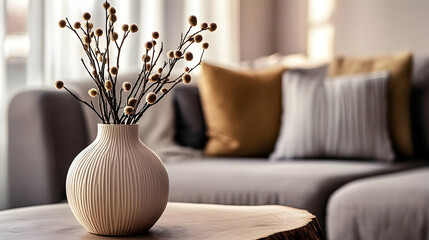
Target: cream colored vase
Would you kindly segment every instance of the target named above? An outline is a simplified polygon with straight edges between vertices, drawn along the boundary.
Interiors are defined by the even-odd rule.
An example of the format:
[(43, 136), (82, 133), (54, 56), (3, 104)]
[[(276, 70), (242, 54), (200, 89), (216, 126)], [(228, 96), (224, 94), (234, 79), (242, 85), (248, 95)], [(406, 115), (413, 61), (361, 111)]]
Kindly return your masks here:
[(66, 182), (66, 190), (68, 202), (75, 217), (84, 228), (93, 234), (115, 236), (133, 235), (145, 232), (153, 226), (162, 214), (168, 201), (169, 181), (165, 166), (157, 155), (141, 142), (138, 136), (138, 125), (119, 125), (99, 124), (97, 138), (75, 158), (69, 169)]

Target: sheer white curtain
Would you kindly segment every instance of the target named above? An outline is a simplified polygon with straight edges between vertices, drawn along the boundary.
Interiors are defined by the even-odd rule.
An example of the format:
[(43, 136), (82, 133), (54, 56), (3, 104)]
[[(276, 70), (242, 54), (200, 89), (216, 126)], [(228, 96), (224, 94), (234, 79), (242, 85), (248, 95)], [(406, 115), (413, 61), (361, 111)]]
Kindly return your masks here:
[(0, 0), (0, 209), (3, 209), (7, 207), (7, 155), (6, 151), (7, 147), (7, 123), (6, 119), (7, 107), (7, 93), (6, 88), (7, 86), (5, 70), (6, 70), (5, 65), (4, 49), (5, 27), (5, 0)]
[[(173, 49), (177, 46), (181, 32), (188, 28), (187, 17), (192, 14), (197, 15), (200, 21), (214, 22), (218, 23), (218, 30), (214, 33), (206, 34), (207, 40), (212, 47), (206, 52), (205, 60), (223, 64), (235, 63), (239, 61), (239, 14), (239, 0), (209, 0), (203, 1), (191, 0), (110, 0), (111, 4), (118, 10), (117, 30), (124, 23), (137, 23), (140, 27), (138, 34), (130, 35), (121, 54), (121, 72), (128, 72), (137, 71), (140, 66), (140, 56), (144, 52), (143, 45), (149, 39), (153, 31), (160, 31), (161, 39), (164, 43), (164, 50)], [(80, 62), (80, 58), (85, 56), (79, 45), (78, 41), (72, 32), (66, 29), (60, 29), (57, 24), (58, 20), (67, 16), (71, 22), (82, 20), (82, 13), (88, 11), (92, 13), (94, 26), (103, 26), (104, 12), (101, 6), (102, 0), (68, 0), (64, 1), (52, 0), (31, 0), (30, 8), (31, 18), (29, 27), (31, 47), (28, 68), (28, 84), (33, 85), (41, 83), (51, 84), (57, 79), (72, 79), (87, 76)]]

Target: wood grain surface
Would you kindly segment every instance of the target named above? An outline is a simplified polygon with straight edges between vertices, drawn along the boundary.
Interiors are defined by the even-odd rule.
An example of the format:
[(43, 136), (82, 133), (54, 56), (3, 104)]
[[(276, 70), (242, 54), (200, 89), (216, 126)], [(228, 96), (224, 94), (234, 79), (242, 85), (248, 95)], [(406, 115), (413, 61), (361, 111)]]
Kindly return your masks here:
[[(307, 211), (283, 206), (236, 206), (178, 203), (168, 203), (166, 210), (154, 227), (146, 234), (135, 236), (121, 237), (116, 239), (148, 239), (152, 240), (205, 239), (235, 239), (239, 240), (258, 239), (325, 239), (314, 216)], [(54, 204), (0, 211), (0, 239), (75, 239), (94, 240), (113, 239), (115, 238), (95, 235), (88, 232), (79, 224), (70, 211), (68, 204)]]

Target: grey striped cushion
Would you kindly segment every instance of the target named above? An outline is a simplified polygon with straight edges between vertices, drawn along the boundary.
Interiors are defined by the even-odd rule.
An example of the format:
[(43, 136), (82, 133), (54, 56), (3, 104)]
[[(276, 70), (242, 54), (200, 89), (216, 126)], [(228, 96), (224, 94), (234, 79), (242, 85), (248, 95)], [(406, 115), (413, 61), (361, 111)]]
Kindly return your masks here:
[(387, 108), (387, 94), (388, 72), (382, 72), (328, 79), (319, 75), (311, 74), (311, 70), (296, 69), (286, 72), (283, 77), (283, 113), (281, 130), (274, 151), (271, 155), (272, 159), (319, 157), (360, 158), (375, 159), (385, 161), (390, 161), (394, 159), (394, 155), (388, 133), (386, 116)]

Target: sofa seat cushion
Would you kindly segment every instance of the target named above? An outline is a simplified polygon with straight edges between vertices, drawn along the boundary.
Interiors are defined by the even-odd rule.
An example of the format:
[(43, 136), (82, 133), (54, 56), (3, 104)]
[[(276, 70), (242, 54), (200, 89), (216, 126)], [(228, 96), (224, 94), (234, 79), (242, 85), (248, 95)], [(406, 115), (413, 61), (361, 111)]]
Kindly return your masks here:
[(359, 180), (350, 183), (344, 186), (335, 193), (333, 195), (329, 201), (327, 221), (329, 239), (354, 240), (363, 239), (367, 240), (378, 239), (427, 239), (429, 235), (429, 167), (419, 169), (396, 173)]
[(317, 216), (322, 225), (325, 217), (325, 206), (330, 195), (339, 187), (352, 180), (368, 176), (390, 172), (405, 168), (410, 165), (386, 164), (370, 162), (325, 161), (300, 161), (270, 162), (263, 159), (222, 158), (192, 159), (186, 162), (168, 163), (166, 165), (170, 180), (170, 201), (204, 203), (250, 205), (279, 204), (308, 210)]

